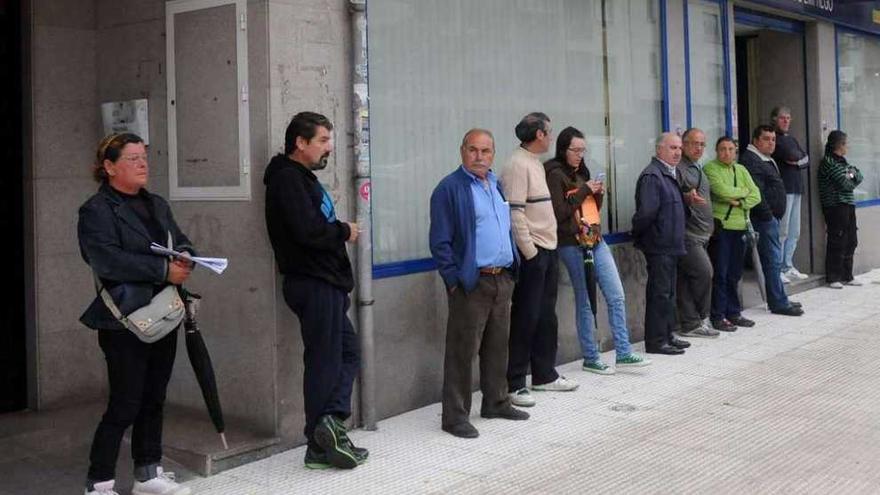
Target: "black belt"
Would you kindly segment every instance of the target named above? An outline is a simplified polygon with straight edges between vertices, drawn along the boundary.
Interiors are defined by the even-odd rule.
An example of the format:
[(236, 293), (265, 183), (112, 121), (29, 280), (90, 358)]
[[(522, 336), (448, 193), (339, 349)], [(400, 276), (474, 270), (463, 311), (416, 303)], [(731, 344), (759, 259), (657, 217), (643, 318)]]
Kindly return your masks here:
[(480, 267), (479, 271), (481, 275), (486, 275), (495, 276), (503, 272), (507, 267)]

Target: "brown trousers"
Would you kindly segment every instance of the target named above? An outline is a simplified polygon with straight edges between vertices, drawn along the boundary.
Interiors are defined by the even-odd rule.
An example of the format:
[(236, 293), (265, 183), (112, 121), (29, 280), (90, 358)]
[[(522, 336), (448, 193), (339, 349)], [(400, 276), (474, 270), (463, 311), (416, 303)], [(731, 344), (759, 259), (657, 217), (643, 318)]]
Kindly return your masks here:
[(481, 409), (483, 413), (498, 411), (509, 406), (506, 375), (507, 367), (511, 300), (514, 284), (510, 275), (506, 271), (496, 275), (480, 275), (476, 288), (468, 294), (459, 286), (448, 297), (449, 315), (447, 325), (446, 347), (444, 363), (444, 380), (442, 394), (442, 426), (450, 426), (466, 422), (470, 414), (472, 391), (472, 368), (474, 357), (480, 355), (480, 389), (483, 395)]

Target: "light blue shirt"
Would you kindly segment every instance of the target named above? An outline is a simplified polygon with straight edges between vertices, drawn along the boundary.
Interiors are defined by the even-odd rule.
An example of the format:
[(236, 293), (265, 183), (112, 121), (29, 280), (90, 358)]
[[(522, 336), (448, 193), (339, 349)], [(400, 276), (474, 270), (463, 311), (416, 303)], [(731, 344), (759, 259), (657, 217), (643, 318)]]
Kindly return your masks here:
[(462, 170), (472, 179), (471, 189), (474, 205), (476, 225), (475, 239), (476, 247), (476, 267), (508, 267), (514, 262), (510, 235), (511, 229), (509, 204), (502, 197), (499, 191), (497, 178), (493, 172), (489, 171), (485, 182), (462, 166)]

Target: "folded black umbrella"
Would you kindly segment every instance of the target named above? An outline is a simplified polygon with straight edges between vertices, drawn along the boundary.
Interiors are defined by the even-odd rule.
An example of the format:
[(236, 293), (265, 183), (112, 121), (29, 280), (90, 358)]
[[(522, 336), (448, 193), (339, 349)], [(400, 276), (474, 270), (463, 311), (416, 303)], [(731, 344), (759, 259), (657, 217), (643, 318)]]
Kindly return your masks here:
[(594, 259), (592, 249), (582, 247), (584, 262), (584, 269), (588, 294), (592, 313), (594, 318), (594, 328), (598, 328), (597, 313), (597, 283)]
[(229, 449), (225, 436), (225, 425), (217, 387), (215, 375), (210, 356), (201, 333), (200, 333), (195, 315), (198, 302), (200, 295), (186, 291), (185, 298), (186, 316), (184, 320), (185, 339), (188, 356), (203, 396), (208, 412), (216, 430), (220, 435), (224, 448)]

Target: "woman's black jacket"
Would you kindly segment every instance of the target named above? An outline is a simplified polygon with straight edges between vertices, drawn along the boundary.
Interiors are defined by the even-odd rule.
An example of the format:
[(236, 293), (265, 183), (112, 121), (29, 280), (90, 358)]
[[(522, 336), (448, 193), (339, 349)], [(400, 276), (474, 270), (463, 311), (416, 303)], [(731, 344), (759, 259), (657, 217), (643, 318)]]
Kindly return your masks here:
[[(78, 236), (82, 257), (100, 279), (122, 313), (126, 315), (150, 303), (156, 289), (166, 285), (168, 265), (167, 258), (153, 254), (149, 247), (152, 241), (147, 228), (119, 193), (105, 183), (79, 208)], [(155, 218), (164, 232), (170, 232), (174, 250), (185, 250), (196, 255), (189, 239), (182, 233), (175, 221), (167, 202), (159, 196), (142, 189), (141, 193), (152, 203)], [(121, 329), (125, 328), (112, 316), (100, 297), (96, 297), (79, 319), (83, 324), (92, 329)]]

